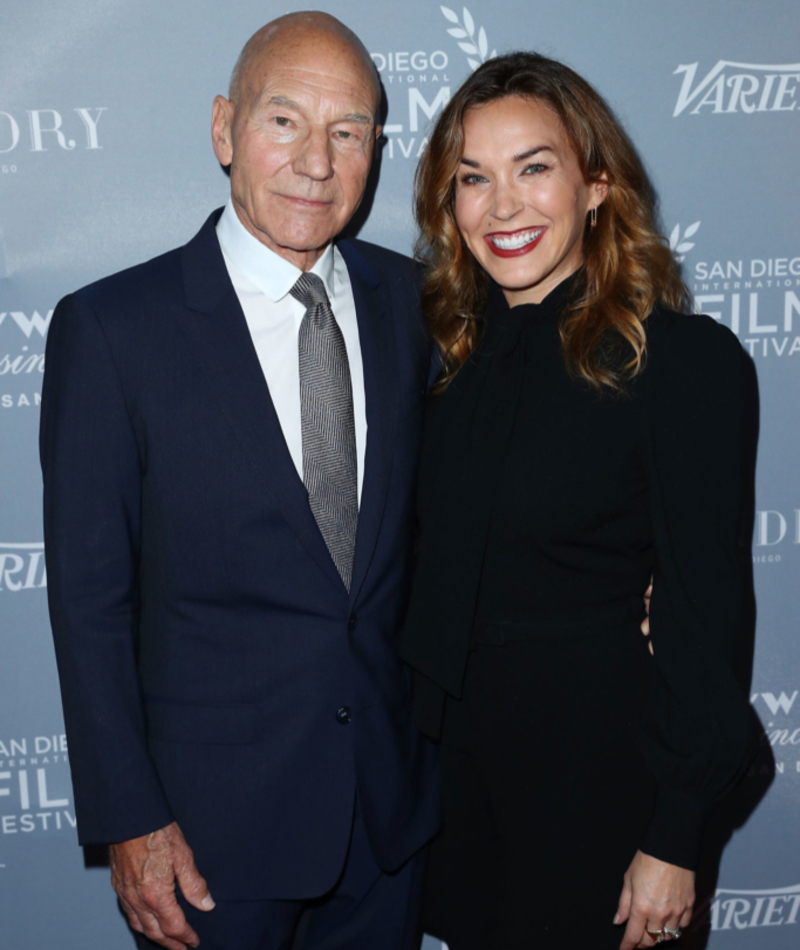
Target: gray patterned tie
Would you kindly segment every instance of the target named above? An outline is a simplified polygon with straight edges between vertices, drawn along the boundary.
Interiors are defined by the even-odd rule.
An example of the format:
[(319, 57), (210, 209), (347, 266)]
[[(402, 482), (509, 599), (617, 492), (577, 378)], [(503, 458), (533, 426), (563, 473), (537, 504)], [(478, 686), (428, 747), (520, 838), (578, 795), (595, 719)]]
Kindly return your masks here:
[(350, 588), (358, 517), (357, 467), (354, 415), (350, 371), (343, 335), (336, 321), (322, 280), (314, 274), (304, 272), (289, 292), (307, 308), (299, 332), (299, 366), (304, 484), (308, 491), (310, 506), (335, 565), (348, 591)]

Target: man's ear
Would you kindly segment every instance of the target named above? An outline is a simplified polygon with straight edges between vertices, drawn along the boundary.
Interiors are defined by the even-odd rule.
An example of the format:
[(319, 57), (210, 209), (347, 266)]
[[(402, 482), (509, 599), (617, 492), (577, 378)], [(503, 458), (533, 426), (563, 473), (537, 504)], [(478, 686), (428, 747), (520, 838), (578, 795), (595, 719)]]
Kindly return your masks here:
[(212, 142), (215, 154), (222, 167), (227, 167), (232, 163), (233, 157), (232, 131), (235, 108), (232, 101), (218, 95), (214, 101), (212, 109)]

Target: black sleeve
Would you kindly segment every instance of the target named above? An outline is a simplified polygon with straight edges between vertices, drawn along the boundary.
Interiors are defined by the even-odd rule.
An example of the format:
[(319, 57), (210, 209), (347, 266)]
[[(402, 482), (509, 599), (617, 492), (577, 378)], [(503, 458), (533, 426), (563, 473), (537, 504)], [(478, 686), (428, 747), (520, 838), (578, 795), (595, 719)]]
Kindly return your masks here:
[(94, 311), (71, 296), (58, 303), (48, 335), (40, 434), (40, 450), (44, 481), (44, 524), (49, 607), (59, 670), (80, 843), (121, 841), (157, 830), (173, 820), (147, 747), (145, 719), (136, 661), (137, 568), (140, 543), (141, 465), (136, 440), (109, 345)]
[(738, 779), (755, 749), (755, 733), (746, 696), (733, 667), (740, 629), (742, 596), (738, 547), (744, 397), (743, 352), (734, 334), (707, 316), (661, 316), (660, 330), (652, 348), (646, 388), (646, 440), (656, 564), (650, 615), (655, 667), (644, 737), (644, 754), (659, 786), (655, 812), (641, 847), (644, 852), (685, 868), (696, 868), (704, 824), (713, 804)]

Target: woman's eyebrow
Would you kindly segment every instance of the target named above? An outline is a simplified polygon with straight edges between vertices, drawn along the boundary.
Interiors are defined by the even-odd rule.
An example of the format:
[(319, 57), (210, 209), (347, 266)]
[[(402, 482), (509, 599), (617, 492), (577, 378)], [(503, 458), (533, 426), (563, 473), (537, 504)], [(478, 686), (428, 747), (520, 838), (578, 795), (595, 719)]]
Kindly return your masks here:
[[(532, 157), (542, 151), (556, 151), (550, 146), (542, 145), (530, 149), (517, 155), (513, 156), (512, 161), (516, 163)], [(461, 163), (473, 168), (480, 168), (480, 163), (462, 156)]]
[(544, 150), (555, 151), (552, 147), (545, 145), (541, 145), (528, 150), (513, 157), (513, 161), (516, 162), (522, 161)]

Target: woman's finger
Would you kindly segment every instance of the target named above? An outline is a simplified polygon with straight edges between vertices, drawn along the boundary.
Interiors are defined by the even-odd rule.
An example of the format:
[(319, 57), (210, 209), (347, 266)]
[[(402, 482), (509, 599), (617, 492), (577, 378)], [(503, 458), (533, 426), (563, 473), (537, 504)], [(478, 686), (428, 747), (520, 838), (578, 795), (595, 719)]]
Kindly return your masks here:
[(655, 946), (658, 940), (658, 932), (662, 929), (662, 925), (647, 918), (640, 941), (636, 948), (649, 948)]
[(632, 894), (632, 889), (629, 876), (626, 874), (624, 878), (623, 885), (618, 904), (618, 908), (613, 921), (615, 925), (624, 923), (629, 918)]
[[(681, 931), (681, 925), (680, 920), (682, 919), (680, 915), (675, 915), (673, 914), (668, 917), (662, 925), (665, 933), (665, 940), (668, 941), (675, 939), (674, 935), (675, 931)], [(672, 930), (672, 934), (667, 932)]]
[(648, 947), (653, 945), (652, 941), (645, 932), (647, 921), (647, 917), (643, 914), (634, 906), (631, 911), (622, 942), (620, 946), (620, 950), (632, 950), (639, 947)]

